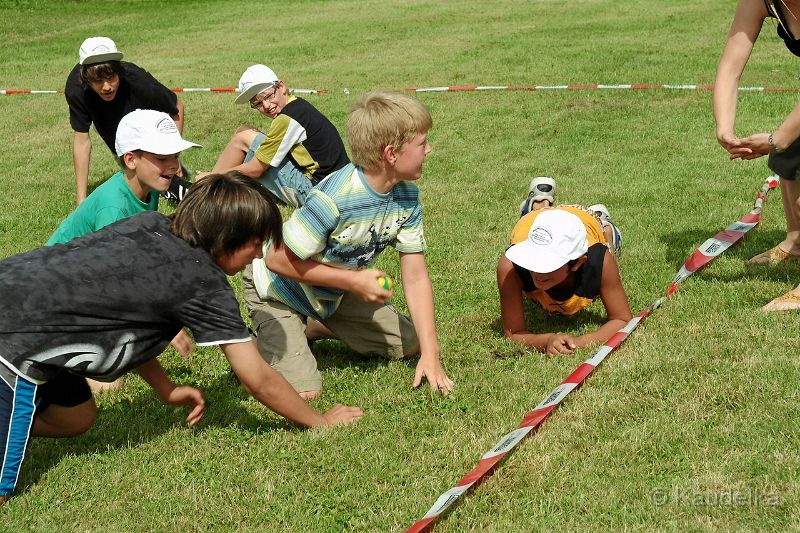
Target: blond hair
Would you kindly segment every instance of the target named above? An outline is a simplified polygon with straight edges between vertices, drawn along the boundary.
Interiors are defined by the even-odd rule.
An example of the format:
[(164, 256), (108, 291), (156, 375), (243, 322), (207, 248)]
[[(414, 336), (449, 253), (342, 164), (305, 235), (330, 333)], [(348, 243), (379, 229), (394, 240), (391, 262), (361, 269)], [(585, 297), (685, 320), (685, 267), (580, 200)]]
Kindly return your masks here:
[(382, 154), (386, 146), (391, 145), (398, 151), (418, 134), (426, 132), (432, 128), (432, 117), (426, 107), (416, 99), (402, 93), (384, 92), (377, 91), (368, 93), (359, 99), (350, 110), (346, 123), (346, 136), (351, 152), (351, 160), (356, 164), (368, 170), (376, 170), (381, 168)]

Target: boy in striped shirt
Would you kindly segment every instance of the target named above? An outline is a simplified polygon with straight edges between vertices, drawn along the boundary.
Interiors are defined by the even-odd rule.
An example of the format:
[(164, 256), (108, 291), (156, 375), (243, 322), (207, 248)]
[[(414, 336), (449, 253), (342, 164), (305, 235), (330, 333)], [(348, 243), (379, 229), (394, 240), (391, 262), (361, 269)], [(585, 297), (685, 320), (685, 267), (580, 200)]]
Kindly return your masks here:
[[(252, 270), (245, 271), (245, 297), (258, 338), (259, 353), (307, 399), (317, 398), (322, 392), (322, 380), (307, 340), (328, 337), (339, 338), (356, 352), (397, 359), (420, 353), (412, 385), (417, 388), (425, 377), (431, 388), (447, 395), (453, 386), (440, 361), (434, 313), (433, 292), (424, 257), (425, 245), (418, 187), (412, 182), (420, 178), (425, 158), (431, 149), (426, 136), (433, 123), (429, 111), (418, 101), (404, 94), (377, 92), (364, 95), (349, 113), (346, 130), (354, 161), (329, 176), (311, 191), (305, 202), (284, 225), (284, 243), (268, 246), (265, 260), (254, 261)], [(368, 269), (388, 245), (398, 249), (404, 290), (412, 321), (386, 302), (393, 294), (377, 283), (384, 272)]]

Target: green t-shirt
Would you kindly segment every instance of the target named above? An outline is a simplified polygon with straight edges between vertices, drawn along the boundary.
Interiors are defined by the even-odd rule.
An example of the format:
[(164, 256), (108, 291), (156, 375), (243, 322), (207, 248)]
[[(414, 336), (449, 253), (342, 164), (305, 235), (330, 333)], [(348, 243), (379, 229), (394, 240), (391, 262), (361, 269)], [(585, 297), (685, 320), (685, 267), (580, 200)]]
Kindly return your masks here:
[(98, 230), (109, 224), (145, 211), (157, 211), (158, 205), (158, 195), (152, 191), (148, 194), (148, 201), (143, 201), (137, 198), (126, 182), (123, 172), (119, 171), (98, 187), (63, 221), (45, 245), (48, 246), (59, 243), (66, 243), (75, 238)]

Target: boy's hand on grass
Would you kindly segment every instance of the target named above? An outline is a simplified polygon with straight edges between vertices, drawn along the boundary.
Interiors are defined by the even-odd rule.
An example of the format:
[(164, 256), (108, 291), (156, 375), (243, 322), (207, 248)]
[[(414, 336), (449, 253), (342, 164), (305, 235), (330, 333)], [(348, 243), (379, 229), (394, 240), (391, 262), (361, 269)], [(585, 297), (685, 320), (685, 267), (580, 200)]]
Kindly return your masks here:
[(341, 404), (337, 404), (326, 412), (322, 414), (328, 425), (335, 425), (351, 423), (359, 419), (363, 416), (363, 412), (359, 407), (345, 406)]
[(577, 347), (577, 342), (575, 338), (567, 335), (555, 333), (550, 336), (547, 343), (546, 352), (547, 356), (552, 356), (562, 354), (570, 354), (574, 352)]
[(422, 383), (423, 378), (426, 378), (431, 389), (439, 392), (443, 395), (449, 394), (454, 387), (454, 383), (446, 374), (439, 358), (429, 359), (421, 357), (416, 367), (414, 379), (412, 386), (415, 388), (419, 387)]
[(190, 386), (176, 386), (165, 399), (165, 403), (172, 405), (185, 405), (192, 408), (186, 420), (190, 427), (194, 426), (202, 417), (205, 409), (205, 401), (201, 390)]
[(191, 338), (188, 334), (185, 329), (181, 329), (179, 333), (174, 337), (170, 344), (178, 351), (182, 358), (186, 359), (194, 350), (194, 344)]
[(392, 292), (385, 289), (378, 283), (378, 278), (387, 274), (379, 270), (368, 269), (359, 271), (353, 273), (353, 282), (349, 290), (365, 303), (382, 304), (392, 296)]

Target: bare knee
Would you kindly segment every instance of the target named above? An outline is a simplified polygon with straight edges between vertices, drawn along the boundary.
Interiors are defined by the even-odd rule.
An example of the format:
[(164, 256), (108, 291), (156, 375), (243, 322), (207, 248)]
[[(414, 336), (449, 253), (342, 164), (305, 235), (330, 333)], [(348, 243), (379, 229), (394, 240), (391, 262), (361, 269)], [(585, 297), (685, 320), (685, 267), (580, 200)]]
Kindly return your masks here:
[(78, 436), (88, 431), (93, 426), (96, 421), (97, 415), (97, 408), (93, 401), (91, 401), (91, 406), (86, 408), (80, 417), (74, 421), (70, 428), (72, 433), (69, 436)]
[(420, 347), (418, 343), (408, 347), (404, 345), (403, 353), (402, 357), (405, 358), (412, 357), (420, 354)]
[(72, 437), (80, 435), (89, 430), (96, 421), (97, 409), (93, 398), (77, 406), (67, 407), (56, 405), (51, 405), (35, 418), (32, 435), (39, 437)]
[(246, 153), (249, 149), (256, 137), (261, 132), (248, 124), (240, 127), (235, 131), (228, 144), (231, 147), (235, 148), (239, 151)]

